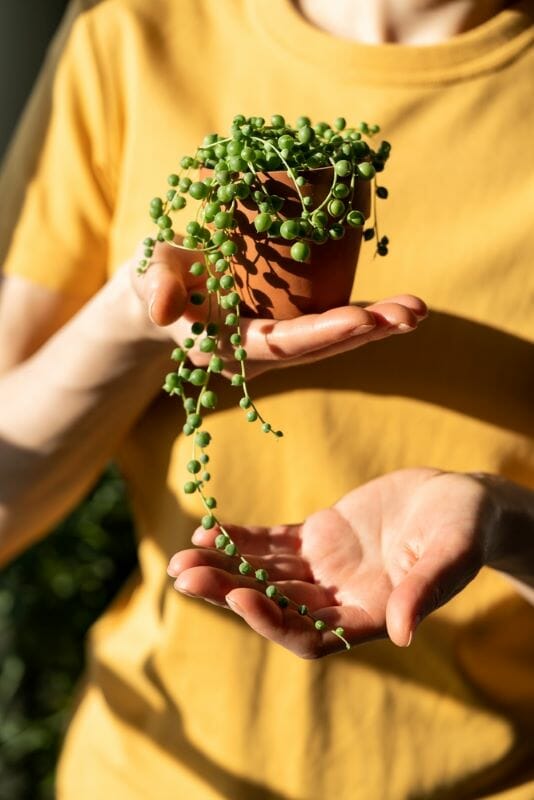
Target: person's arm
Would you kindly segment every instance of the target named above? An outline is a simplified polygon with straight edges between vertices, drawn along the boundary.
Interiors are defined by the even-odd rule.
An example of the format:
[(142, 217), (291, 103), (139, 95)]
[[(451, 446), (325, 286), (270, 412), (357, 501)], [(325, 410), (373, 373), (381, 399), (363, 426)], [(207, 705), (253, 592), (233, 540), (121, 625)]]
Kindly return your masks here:
[[(61, 517), (84, 493), (100, 472), (123, 436), (160, 388), (169, 356), (169, 345), (149, 337), (150, 321), (130, 286), (128, 275), (123, 274), (106, 286), (65, 325), (31, 356), (17, 366), (12, 363), (25, 357), (66, 313), (65, 303), (51, 292), (45, 302), (38, 289), (34, 299), (31, 285), (6, 290), (5, 302), (18, 303), (17, 309), (5, 307), (0, 323), (0, 352), (4, 367), (11, 366), (0, 380), (0, 562), (4, 562), (29, 545)], [(36, 318), (26, 318), (26, 331), (17, 338), (15, 330), (9, 337), (10, 319), (24, 308), (37, 310)]]
[[(6, 280), (0, 307), (0, 363), (5, 366), (0, 388), (0, 562), (7, 560), (36, 539), (79, 499), (113, 453), (121, 439), (157, 393), (169, 368), (172, 341), (180, 342), (188, 335), (194, 307), (187, 305), (187, 297), (195, 283), (175, 249), (161, 247), (159, 260), (144, 277), (136, 277), (134, 266), (125, 267), (28, 359), (29, 354), (75, 309), (59, 294), (39, 292), (32, 284), (12, 277)], [(342, 349), (352, 348), (414, 327), (425, 312), (424, 303), (409, 296), (363, 308), (350, 307), (279, 323), (263, 320), (249, 321), (244, 335), (251, 375), (275, 367), (326, 357)], [(198, 364), (208, 356), (198, 353)], [(147, 309), (158, 326), (151, 323)]]
[(530, 603), (534, 605), (534, 491), (498, 476), (480, 473), (472, 475), (484, 485), (494, 511), (494, 517), (492, 523), (491, 547), (486, 556), (487, 565), (500, 571), (512, 580), (517, 589)]
[[(343, 649), (343, 642), (331, 631), (340, 625), (345, 639), (353, 645), (387, 635), (398, 646), (408, 646), (420, 621), (463, 589), (485, 565), (507, 574), (524, 596), (534, 602), (534, 491), (491, 475), (451, 473), (422, 468), (401, 470), (381, 477), (350, 492), (330, 508), (315, 513), (302, 524), (272, 528), (240, 528), (228, 525), (227, 530), (238, 549), (238, 556), (232, 558), (214, 548), (218, 530), (196, 530), (192, 541), (203, 549), (181, 551), (172, 558), (168, 569), (177, 590), (231, 608), (259, 633), (304, 658), (317, 658)], [(276, 592), (274, 602), (265, 595), (266, 584), (239, 572), (239, 553), (255, 569), (266, 569)], [(284, 595), (292, 601), (286, 609), (279, 608), (275, 598)], [(327, 623), (324, 633), (314, 627), (313, 619)], [(305, 604), (311, 614), (302, 616), (297, 611), (297, 605)]]

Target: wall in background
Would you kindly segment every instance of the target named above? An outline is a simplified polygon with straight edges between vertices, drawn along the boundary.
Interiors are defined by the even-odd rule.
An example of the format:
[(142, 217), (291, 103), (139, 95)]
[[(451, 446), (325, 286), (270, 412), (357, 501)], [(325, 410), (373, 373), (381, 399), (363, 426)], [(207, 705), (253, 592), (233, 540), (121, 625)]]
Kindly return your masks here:
[(37, 75), (48, 45), (69, 1), (67, 0), (0, 0), (0, 159), (4, 153), (25, 102)]

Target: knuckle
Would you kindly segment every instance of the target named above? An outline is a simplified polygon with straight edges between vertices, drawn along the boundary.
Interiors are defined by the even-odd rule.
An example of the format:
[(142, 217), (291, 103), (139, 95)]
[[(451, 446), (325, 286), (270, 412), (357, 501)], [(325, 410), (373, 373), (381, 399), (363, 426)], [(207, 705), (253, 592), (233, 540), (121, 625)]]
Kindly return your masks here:
[(307, 661), (316, 660), (320, 658), (321, 654), (317, 650), (313, 649), (307, 649), (297, 653), (300, 658)]

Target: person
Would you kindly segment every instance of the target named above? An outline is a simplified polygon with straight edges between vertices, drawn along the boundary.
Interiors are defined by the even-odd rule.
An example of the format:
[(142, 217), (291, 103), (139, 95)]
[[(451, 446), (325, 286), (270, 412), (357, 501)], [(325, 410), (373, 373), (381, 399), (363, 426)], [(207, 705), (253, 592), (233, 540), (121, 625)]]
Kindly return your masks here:
[[(310, 0), (233, 0), (223, 8), (205, 0), (160, 0), (148, 7), (132, 0), (75, 3), (55, 52), (59, 68), (45, 72), (4, 170), (2, 194), (17, 222), (3, 234), (6, 255), (1, 301), (0, 542), (4, 561), (32, 543), (80, 497), (114, 453), (129, 484), (138, 531), (140, 570), (91, 632), (87, 679), (68, 732), (58, 774), (58, 798), (92, 797), (281, 800), (452, 798), (527, 800), (534, 795), (532, 652), (533, 511), (531, 254), (534, 234), (528, 220), (534, 158), (531, 150), (533, 4), (425, 2), (328, 5)], [(247, 322), (246, 337), (255, 394), (262, 411), (288, 434), (276, 445), (261, 434), (242, 436), (244, 421), (224, 383), (210, 423), (213, 488), (239, 545), (271, 570), (271, 579), (345, 627), (351, 651), (320, 659), (343, 645), (275, 606), (236, 574), (212, 547), (214, 532), (195, 532), (196, 552), (188, 547), (199, 509), (182, 491), (187, 450), (179, 407), (159, 392), (171, 341), (181, 341), (189, 320), (187, 264), (164, 248), (143, 280), (136, 278), (131, 249), (146, 235), (146, 205), (181, 155), (192, 151), (207, 131), (225, 129), (235, 112), (332, 119), (341, 113), (377, 121), (395, 148), (384, 178), (391, 192), (382, 214), (392, 243), (387, 260), (364, 251), (353, 292), (359, 305), (275, 325), (267, 336), (261, 321)], [(22, 161), (33, 166), (22, 187), (15, 176)], [(390, 334), (416, 327), (427, 311), (422, 296), (432, 313), (409, 337)]]

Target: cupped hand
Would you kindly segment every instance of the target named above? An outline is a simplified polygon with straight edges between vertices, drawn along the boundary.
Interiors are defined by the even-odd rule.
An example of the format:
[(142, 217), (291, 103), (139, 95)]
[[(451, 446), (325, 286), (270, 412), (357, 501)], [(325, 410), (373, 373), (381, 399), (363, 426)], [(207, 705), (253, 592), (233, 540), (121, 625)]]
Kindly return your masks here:
[[(291, 320), (253, 319), (241, 318), (242, 345), (247, 353), (247, 376), (253, 377), (269, 369), (302, 364), (332, 356), (393, 335), (414, 330), (427, 313), (425, 303), (417, 297), (408, 294), (393, 297), (361, 307), (353, 305), (333, 309), (324, 313), (304, 315)], [(191, 323), (198, 320), (206, 322), (207, 302), (200, 306), (190, 303), (191, 294), (204, 290), (205, 278), (192, 276), (188, 269), (195, 258), (194, 253), (180, 250), (167, 244), (157, 245), (151, 266), (145, 274), (137, 275), (135, 260), (131, 268), (132, 285), (154, 324), (154, 336), (181, 344), (190, 334)], [(233, 358), (233, 350), (226, 336), (220, 336), (219, 353), (225, 359), (226, 375), (240, 370)], [(190, 359), (198, 366), (207, 366), (210, 356), (197, 349), (189, 351)]]
[(182, 551), (172, 557), (168, 569), (178, 591), (233, 609), (253, 630), (304, 658), (316, 658), (344, 649), (344, 644), (331, 631), (340, 625), (348, 642), (353, 645), (388, 635), (396, 645), (407, 647), (420, 620), (459, 592), (478, 573), (487, 552), (493, 514), (485, 485), (472, 476), (423, 468), (397, 471), (374, 480), (350, 492), (331, 507), (311, 515), (301, 524), (267, 528), (226, 526), (239, 551), (255, 568), (264, 568), (279, 592), (298, 604), (306, 604), (313, 618), (325, 621), (326, 631), (317, 631), (311, 618), (299, 614), (293, 602), (284, 610), (265, 595), (265, 585), (238, 572), (239, 560), (213, 548), (218, 530), (196, 530), (192, 541), (201, 548)]

